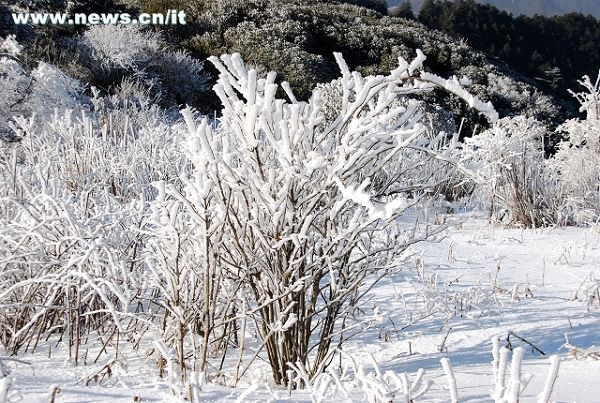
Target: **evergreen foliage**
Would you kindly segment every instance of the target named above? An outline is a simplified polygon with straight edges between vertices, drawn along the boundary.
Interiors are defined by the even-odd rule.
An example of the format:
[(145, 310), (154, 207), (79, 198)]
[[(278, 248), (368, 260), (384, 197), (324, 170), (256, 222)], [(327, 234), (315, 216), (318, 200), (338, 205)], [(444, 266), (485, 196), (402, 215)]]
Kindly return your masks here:
[(554, 88), (561, 97), (567, 97), (567, 89), (576, 87), (578, 79), (588, 73), (589, 66), (600, 66), (600, 49), (597, 45), (600, 41), (600, 22), (593, 17), (575, 13), (550, 18), (539, 16), (529, 17), (523, 16), (515, 17), (492, 6), (480, 4), (473, 0), (425, 0), (418, 19), (429, 27), (443, 31), (458, 38), (464, 38), (471, 46), (499, 59), (550, 88)]
[(414, 20), (416, 17), (414, 13), (412, 3), (408, 0), (398, 6), (391, 9), (389, 13), (390, 16), (408, 19)]

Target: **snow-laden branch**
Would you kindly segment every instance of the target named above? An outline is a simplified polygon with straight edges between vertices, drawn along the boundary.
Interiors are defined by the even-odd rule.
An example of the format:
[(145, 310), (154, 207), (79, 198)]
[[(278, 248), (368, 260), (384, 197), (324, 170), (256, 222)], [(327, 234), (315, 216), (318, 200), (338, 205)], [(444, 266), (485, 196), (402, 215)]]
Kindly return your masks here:
[(461, 85), (460, 80), (456, 77), (449, 79), (445, 79), (431, 73), (421, 72), (420, 77), (422, 80), (433, 83), (441, 87), (465, 100), (471, 108), (473, 108), (483, 114), (491, 123), (495, 123), (500, 118), (490, 101), (485, 103), (475, 96), (471, 94)]

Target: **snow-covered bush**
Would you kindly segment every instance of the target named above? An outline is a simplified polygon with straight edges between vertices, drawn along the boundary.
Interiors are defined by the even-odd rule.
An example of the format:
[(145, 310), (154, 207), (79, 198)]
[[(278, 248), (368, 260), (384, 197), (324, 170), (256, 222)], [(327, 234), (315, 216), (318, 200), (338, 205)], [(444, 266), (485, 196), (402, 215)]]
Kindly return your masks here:
[(559, 144), (557, 152), (550, 158), (545, 158), (543, 141), (546, 136), (546, 129), (541, 123), (531, 118), (520, 116), (502, 119), (496, 126), (467, 140), (465, 146), (465, 156), (486, 180), (477, 188), (478, 199), (489, 207), (490, 216), (511, 223), (518, 223), (528, 226), (556, 224), (579, 224), (595, 222), (600, 215), (600, 126), (598, 115), (599, 82), (593, 83), (588, 76), (580, 83), (586, 88), (585, 92), (573, 95), (581, 102), (581, 110), (588, 112), (587, 119), (571, 119), (560, 126), (557, 131), (568, 139)]
[(144, 297), (149, 305), (154, 303), (158, 306), (146, 314), (161, 327), (159, 339), (168, 347), (174, 349), (180, 380), (190, 381), (190, 376), (196, 371), (206, 377), (209, 354), (225, 357), (231, 339), (244, 338), (244, 334), (238, 336), (235, 318), (238, 310), (244, 307), (237, 294), (241, 280), (227, 274), (224, 261), (217, 253), (222, 248), (221, 239), (224, 225), (222, 211), (214, 208), (214, 195), (209, 189), (212, 183), (206, 182), (204, 188), (196, 188), (197, 184), (184, 177), (183, 190), (162, 181), (154, 183), (159, 193), (151, 205), (150, 213), (145, 220), (144, 229), (150, 235), (144, 249), (145, 262), (148, 270), (149, 287)]
[(379, 403), (395, 401), (406, 402), (415, 402), (425, 395), (433, 384), (431, 380), (424, 380), (426, 372), (420, 368), (411, 381), (408, 373), (397, 373), (393, 371), (382, 371), (372, 354), (369, 361), (374, 371), (369, 371), (366, 366), (347, 353), (340, 351), (344, 360), (344, 366), (340, 374), (337, 370), (330, 369), (319, 375), (312, 381), (302, 364), (290, 364), (296, 384), (304, 382), (313, 402), (322, 402), (332, 400), (339, 400), (343, 397), (348, 401), (365, 401), (371, 403)]
[[(83, 106), (71, 105), (77, 110), (47, 112), (14, 118), (11, 127), (14, 135), (22, 140), (7, 146), (0, 162), (0, 303), (3, 307), (0, 321), (2, 344), (13, 353), (25, 347), (35, 349), (39, 338), (60, 335), (72, 345), (79, 346), (83, 335), (101, 327), (100, 335), (105, 331), (125, 335), (120, 321), (136, 298), (140, 299), (146, 283), (137, 280), (143, 278), (140, 240), (146, 201), (154, 198), (156, 193), (150, 183), (169, 177), (176, 183), (177, 173), (182, 170), (182, 154), (175, 146), (180, 140), (165, 114), (150, 103), (145, 93), (127, 81), (115, 95), (108, 97), (94, 96), (90, 105)], [(39, 91), (34, 89), (29, 99), (47, 100), (46, 111), (68, 97), (63, 93), (59, 100), (53, 100), (52, 96), (61, 92), (44, 93), (49, 87), (41, 86)], [(71, 354), (76, 363), (79, 356), (78, 346)], [(47, 80), (53, 85), (61, 80)]]
[[(174, 140), (165, 124), (145, 128), (117, 139), (105, 136), (110, 131), (98, 127), (94, 118), (82, 113), (67, 112), (63, 115), (56, 114), (46, 123), (31, 118), (16, 119), (15, 128), (24, 140), (14, 146), (8, 159), (0, 162), (0, 271), (2, 344), (15, 353), (28, 344), (35, 350), (35, 336), (69, 333), (64, 339), (73, 344), (101, 323), (107, 324), (101, 329), (117, 329), (122, 335), (124, 331), (120, 326), (120, 312), (127, 312), (134, 300), (144, 288), (140, 254), (142, 233), (137, 230), (143, 225), (144, 201), (154, 198), (154, 191), (150, 184), (166, 175), (173, 177), (181, 168), (171, 145)], [(97, 311), (86, 317), (84, 326), (81, 314)]]
[(600, 216), (600, 119), (598, 115), (600, 96), (600, 80), (593, 83), (587, 75), (580, 83), (587, 90), (583, 93), (573, 94), (581, 104), (581, 112), (587, 112), (587, 116), (584, 120), (576, 119), (569, 120), (559, 127), (558, 131), (568, 138), (559, 144), (557, 154), (547, 163), (554, 179), (555, 192), (564, 200), (564, 206), (561, 212), (564, 221), (574, 223), (588, 223), (597, 221)]
[[(164, 125), (171, 121), (166, 112), (159, 107), (156, 95), (137, 79), (126, 78), (109, 93), (104, 96), (98, 88), (93, 87), (90, 100), (95, 120), (95, 124), (102, 132), (102, 136), (120, 142), (129, 140), (133, 141), (144, 137), (140, 132), (157, 126)], [(169, 128), (164, 128), (169, 132)]]
[(0, 139), (5, 139), (9, 138), (10, 130), (8, 124), (14, 114), (19, 114), (23, 109), (22, 103), (25, 96), (25, 91), (31, 83), (31, 81), (19, 62), (18, 58), (21, 52), (22, 48), (15, 39), (13, 35), (4, 39), (0, 37), (0, 92), (2, 95), (0, 98)]
[[(410, 206), (419, 201), (434, 184), (429, 174), (423, 175), (422, 164), (437, 159), (448, 160), (448, 151), (428, 137), (416, 104), (393, 105), (398, 96), (430, 90), (437, 84), (463, 97), (493, 120), (497, 117), (492, 108), (471, 96), (454, 80), (447, 81), (425, 72), (415, 79), (425, 57), (421, 52), (412, 64), (400, 59), (399, 67), (386, 76), (363, 76), (350, 70), (340, 55), (336, 56), (342, 75), (342, 103), (336, 118), (329, 125), (323, 125), (321, 91), (315, 91), (308, 102), (298, 102), (287, 83), (281, 86), (290, 101), (276, 98), (275, 72), (259, 78), (256, 71), (247, 68), (238, 55), (209, 59), (221, 73), (215, 89), (224, 107), (220, 125), (214, 130), (205, 119), (197, 122), (189, 111), (184, 114), (189, 134), (186, 152), (193, 167), (181, 192), (172, 187), (165, 189), (170, 200), (179, 200), (190, 207), (187, 228), (198, 228), (200, 232), (194, 237), (202, 246), (204, 272), (209, 278), (223, 276), (238, 284), (240, 299), (247, 301), (241, 308), (254, 322), (269, 360), (276, 384), (289, 384), (287, 363), (301, 363), (311, 379), (323, 371), (332, 359), (332, 343), (353, 323), (350, 319), (361, 301), (360, 289), (375, 271), (396, 267), (406, 246), (429, 235), (400, 226), (397, 220)], [(402, 157), (411, 154), (420, 164), (406, 164)]]
[(29, 117), (35, 114), (42, 116), (52, 115), (55, 110), (61, 113), (71, 108), (78, 106), (80, 102), (80, 95), (83, 88), (79, 82), (68, 77), (56, 67), (41, 61), (31, 72), (27, 72), (20, 63), (19, 58), (22, 48), (12, 35), (4, 39), (0, 38), (0, 95), (0, 140), (13, 138), (14, 134), (10, 127), (14, 116), (24, 116)]
[(31, 78), (33, 82), (28, 101), (31, 106), (31, 112), (41, 116), (51, 115), (56, 111), (59, 113), (78, 107), (81, 101), (80, 97), (83, 90), (83, 85), (77, 81), (65, 75), (59, 68), (43, 62), (40, 62), (36, 68), (31, 73)]
[[(426, 373), (423, 369), (419, 369), (411, 381), (407, 373), (400, 373), (398, 374), (393, 371), (387, 371), (383, 372), (375, 359), (371, 356), (370, 363), (373, 368), (374, 372), (368, 372), (365, 365), (361, 363), (347, 353), (343, 355), (345, 360), (346, 368), (340, 376), (331, 371), (328, 374), (336, 380), (336, 386), (342, 388), (342, 382), (349, 379), (359, 387), (364, 395), (365, 401), (374, 403), (394, 401), (409, 402), (417, 401), (426, 394), (431, 387), (433, 382), (424, 378)], [(344, 388), (343, 390), (348, 396), (348, 391)]]
[(477, 187), (475, 194), (479, 201), (489, 209), (490, 218), (496, 219), (513, 224), (517, 223), (527, 226), (547, 225), (555, 222), (555, 211), (546, 179), (544, 148), (543, 141), (546, 128), (542, 124), (532, 118), (520, 116), (513, 118), (503, 118), (489, 130), (465, 140), (464, 157), (475, 171), (484, 179)]
[[(97, 197), (92, 200), (85, 194), (73, 197), (66, 189), (60, 192), (54, 183), (43, 183), (45, 189), (29, 196), (25, 202), (13, 197), (6, 197), (2, 199), (0, 225), (1, 230), (0, 253), (3, 257), (0, 274), (2, 313), (2, 344), (14, 354), (26, 346), (34, 351), (41, 336), (63, 335), (70, 346), (76, 346), (71, 355), (76, 364), (80, 353), (81, 338), (93, 330), (89, 321), (115, 324), (122, 331), (118, 315), (109, 315), (126, 309), (135, 294), (135, 273), (128, 264), (133, 261), (136, 242), (125, 228), (133, 225), (124, 218), (129, 214), (128, 207), (106, 201), (109, 196)], [(84, 318), (80, 315), (94, 311), (95, 315)], [(26, 193), (32, 189), (22, 189)]]
[(78, 40), (77, 44), (84, 63), (95, 73), (93, 79), (104, 77), (102, 85), (117, 85), (126, 77), (134, 77), (138, 79), (144, 79), (145, 85), (159, 95), (161, 100), (167, 103), (176, 105), (194, 102), (207, 88), (207, 77), (203, 70), (203, 63), (192, 57), (185, 51), (171, 49), (159, 33), (132, 25), (96, 25), (85, 31)]
[(497, 103), (506, 104), (506, 106), (512, 105), (520, 114), (546, 122), (547, 119), (555, 117), (559, 112), (559, 108), (554, 100), (548, 96), (529, 86), (522, 82), (520, 82), (509, 76), (500, 75), (496, 72), (492, 72), (487, 75), (487, 86), (485, 90), (493, 94)]
[(150, 30), (143, 30), (137, 26), (121, 25), (96, 25), (85, 31), (81, 39), (81, 43), (88, 46), (92, 54), (92, 57), (100, 63), (103, 68), (111, 69), (115, 67), (125, 69), (136, 69), (138, 72), (151, 59), (153, 54), (162, 51), (164, 46), (161, 35)]

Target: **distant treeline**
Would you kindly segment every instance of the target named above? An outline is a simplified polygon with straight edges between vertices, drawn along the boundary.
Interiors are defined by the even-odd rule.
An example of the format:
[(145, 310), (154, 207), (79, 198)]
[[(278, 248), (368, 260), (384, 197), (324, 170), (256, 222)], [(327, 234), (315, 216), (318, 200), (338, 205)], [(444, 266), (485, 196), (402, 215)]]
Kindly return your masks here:
[(540, 16), (528, 17), (523, 16), (515, 17), (492, 6), (479, 4), (472, 0), (425, 0), (417, 19), (428, 26), (465, 40), (468, 44), (501, 60), (528, 76), (535, 78), (558, 91), (563, 96), (567, 88), (578, 89), (576, 81), (584, 75), (596, 76), (596, 71), (600, 66), (600, 22), (593, 17), (574, 13), (549, 18)]

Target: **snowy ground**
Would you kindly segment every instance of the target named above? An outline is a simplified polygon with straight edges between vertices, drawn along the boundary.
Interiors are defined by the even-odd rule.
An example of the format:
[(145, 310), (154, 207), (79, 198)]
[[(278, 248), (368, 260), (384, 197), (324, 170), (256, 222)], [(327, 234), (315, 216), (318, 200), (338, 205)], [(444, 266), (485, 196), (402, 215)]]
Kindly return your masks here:
[[(446, 379), (440, 365), (440, 357), (448, 357), (456, 375), (460, 402), (490, 401), (489, 393), (492, 387), (490, 338), (500, 336), (504, 341), (510, 330), (545, 352), (545, 357), (512, 335), (512, 347), (526, 347), (523, 371), (534, 375), (524, 394), (524, 401), (533, 401), (542, 390), (549, 364), (548, 357), (556, 353), (563, 359), (552, 399), (561, 402), (600, 402), (600, 361), (573, 359), (563, 345), (567, 333), (572, 344), (582, 348), (600, 346), (600, 301), (586, 297), (586, 291), (600, 276), (600, 228), (514, 229), (493, 228), (482, 220), (471, 218), (462, 225), (449, 229), (443, 241), (423, 243), (414, 247), (405, 269), (382, 280), (374, 290), (370, 305), (378, 306), (386, 319), (375, 328), (363, 331), (343, 348), (369, 371), (374, 371), (369, 361), (372, 354), (382, 371), (407, 372), (411, 377), (420, 368), (426, 369), (426, 378), (434, 381), (430, 391), (418, 401), (450, 401)], [(146, 361), (143, 357), (127, 357), (129, 371), (123, 368), (121, 377), (113, 376), (108, 386), (86, 387), (84, 378), (101, 367), (100, 363), (76, 368), (64, 358), (65, 352), (58, 348), (49, 360), (44, 348), (32, 356), (18, 357), (33, 362), (32, 366), (18, 364), (11, 374), (14, 384), (12, 399), (26, 402), (47, 401), (50, 385), (58, 385), (61, 390), (56, 402), (137, 401), (167, 401), (169, 397), (166, 385), (156, 381), (155, 363)], [(311, 401), (308, 393), (293, 393), (290, 398), (285, 390), (265, 390), (266, 381), (259, 381), (257, 389), (246, 395), (245, 401)], [(207, 386), (203, 396), (204, 401), (235, 401), (250, 384), (236, 389)], [(268, 379), (267, 375), (254, 373), (248, 380)], [(359, 401), (365, 397), (358, 391), (351, 393), (353, 400)]]
[[(489, 391), (492, 387), (490, 341), (493, 336), (505, 337), (512, 331), (535, 345), (547, 355), (561, 354), (564, 358), (553, 398), (558, 401), (581, 402), (600, 401), (600, 362), (578, 361), (567, 358), (568, 351), (560, 348), (565, 342), (564, 334), (568, 334), (572, 344), (582, 347), (600, 346), (600, 312), (597, 299), (588, 311), (583, 290), (590, 284), (588, 280), (599, 274), (600, 250), (600, 233), (597, 228), (588, 229), (572, 228), (528, 230), (490, 228), (483, 221), (469, 220), (462, 227), (451, 229), (446, 239), (438, 244), (422, 244), (414, 248), (422, 254), (414, 258), (416, 268), (410, 276), (396, 275), (386, 288), (384, 282), (378, 291), (377, 302), (389, 312), (391, 321), (383, 329), (390, 333), (388, 342), (368, 343), (369, 335), (349, 348), (372, 353), (384, 369), (413, 372), (420, 368), (426, 369), (431, 376), (443, 378), (438, 359), (445, 355), (453, 365), (458, 382), (461, 401), (489, 401)], [(437, 288), (453, 303), (440, 302), (432, 309), (418, 309), (423, 316), (435, 311), (446, 313), (447, 321), (441, 315), (418, 321), (410, 327), (410, 318), (405, 318), (404, 300), (409, 307), (419, 300), (419, 294), (402, 290), (419, 290), (424, 278), (430, 281), (438, 274)], [(533, 399), (542, 389), (549, 365), (546, 358), (535, 352), (527, 345), (512, 337), (513, 346), (527, 347), (523, 370), (535, 375), (524, 396)], [(445, 378), (436, 383), (445, 386)], [(526, 296), (526, 289), (530, 290), (533, 296)], [(410, 342), (413, 355), (408, 356)], [(442, 343), (444, 354), (438, 353)], [(415, 275), (418, 270), (425, 275)], [(445, 391), (440, 397), (448, 397)], [(394, 330), (404, 328), (400, 333)]]

